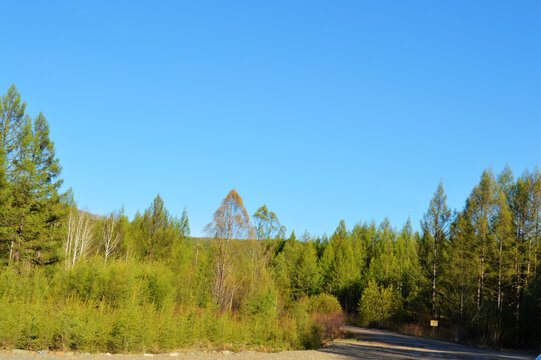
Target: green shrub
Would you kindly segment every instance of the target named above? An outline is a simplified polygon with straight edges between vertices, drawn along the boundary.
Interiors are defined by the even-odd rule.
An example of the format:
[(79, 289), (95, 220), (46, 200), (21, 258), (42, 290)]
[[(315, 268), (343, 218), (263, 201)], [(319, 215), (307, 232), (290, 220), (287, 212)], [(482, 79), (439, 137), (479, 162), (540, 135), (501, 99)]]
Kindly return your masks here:
[[(239, 312), (220, 312), (215, 302), (209, 297), (210, 290), (205, 278), (197, 279), (194, 288), (178, 289), (182, 286), (188, 286), (164, 262), (144, 263), (132, 261), (109, 260), (106, 265), (102, 260), (94, 258), (87, 262), (80, 262), (68, 271), (62, 263), (45, 268), (32, 268), (23, 273), (16, 269), (5, 267), (0, 270), (0, 348), (46, 349), (70, 351), (109, 352), (164, 352), (185, 347), (203, 347), (237, 349), (253, 348), (269, 350), (319, 348), (325, 335), (325, 329), (309, 312), (310, 308), (316, 311), (330, 311), (336, 308), (336, 300), (324, 295), (294, 302), (287, 311), (278, 312), (278, 296), (272, 284), (253, 291), (244, 301)], [(200, 299), (201, 294), (209, 296), (203, 307), (191, 299)], [(178, 294), (189, 290), (192, 294), (181, 301)]]
[(342, 308), (338, 300), (335, 296), (325, 293), (324, 293), (310, 297), (309, 304), (309, 308), (310, 312), (315, 313), (322, 313), (329, 314), (338, 312), (342, 312)]
[(246, 301), (243, 306), (243, 314), (249, 316), (259, 315), (264, 316), (274, 316), (276, 312), (277, 302), (276, 294), (272, 288), (270, 288), (263, 291), (252, 294)]
[(359, 305), (359, 316), (362, 323), (366, 325), (375, 326), (385, 326), (386, 320), (388, 320), (400, 312), (401, 308), (401, 301), (400, 296), (393, 286), (387, 287), (380, 286), (371, 280), (363, 292)]

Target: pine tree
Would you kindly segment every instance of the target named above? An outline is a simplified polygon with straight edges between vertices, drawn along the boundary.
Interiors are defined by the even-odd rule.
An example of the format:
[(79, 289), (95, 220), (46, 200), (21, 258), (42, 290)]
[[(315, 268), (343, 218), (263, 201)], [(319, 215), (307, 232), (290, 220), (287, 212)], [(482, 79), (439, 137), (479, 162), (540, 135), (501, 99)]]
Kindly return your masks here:
[(512, 201), (513, 194), (513, 190), (515, 183), (514, 176), (512, 171), (509, 165), (507, 164), (497, 178), (497, 186), (499, 191), (503, 192), (507, 201), (508, 205), (511, 205)]
[[(3, 176), (5, 181), (3, 188), (5, 192), (4, 194), (4, 207), (5, 215), (2, 219), (2, 224), (3, 242), (7, 242), (8, 252), (8, 260), (11, 261), (14, 255), (16, 220), (15, 208), (12, 205), (13, 198), (11, 186), (14, 177), (20, 170), (22, 147), (22, 143), (25, 137), (25, 131), (28, 127), (28, 117), (25, 112), (26, 107), (26, 103), (21, 100), (20, 94), (13, 84), (8, 90), (6, 94), (0, 98), (0, 144), (2, 155)], [(9, 186), (10, 190), (6, 190)]]
[[(532, 177), (527, 169), (516, 181), (511, 193), (512, 193), (511, 208), (512, 214), (515, 240), (516, 256), (514, 263), (515, 277), (515, 314), (517, 322), (523, 322), (529, 320), (526, 318), (532, 315), (526, 310), (523, 311), (522, 304), (525, 300), (524, 294), (525, 290), (529, 288), (533, 271), (532, 265), (535, 261), (535, 248), (536, 206), (535, 196), (533, 196), (535, 186), (533, 186)], [(526, 317), (523, 317), (523, 312)]]
[(354, 256), (355, 266), (362, 275), (367, 267), (368, 255), (368, 251), (369, 243), (367, 233), (367, 226), (360, 224), (356, 224), (351, 232), (351, 239), (353, 244), (353, 248)]
[(397, 288), (405, 300), (412, 301), (417, 297), (422, 285), (422, 275), (420, 269), (418, 252), (417, 248), (417, 244), (414, 238), (411, 222), (409, 218), (408, 219), (396, 241), (394, 249), (398, 265), (398, 281)]
[(6, 94), (0, 100), (0, 145), (3, 149), (5, 160), (4, 169), (8, 181), (11, 181), (18, 172), (23, 150), (23, 142), (25, 139), (25, 133), (30, 120), (26, 113), (26, 102), (21, 101), (21, 97), (15, 86), (11, 85)]
[(379, 228), (378, 237), (375, 254), (371, 262), (369, 270), (369, 278), (384, 286), (388, 286), (392, 285), (397, 289), (400, 282), (400, 267), (399, 260), (396, 256), (395, 249), (396, 235), (391, 226), (389, 219), (384, 219)]
[(513, 288), (513, 264), (517, 249), (515, 248), (514, 243), (511, 212), (510, 211), (505, 193), (499, 190), (496, 200), (496, 213), (492, 222), (492, 235), (497, 246), (494, 263), (497, 276), (496, 291), (496, 307), (497, 315), (492, 319), (493, 327), (493, 337), (496, 342), (500, 343), (504, 329), (510, 327), (505, 325), (505, 311), (510, 301), (505, 299), (511, 299), (511, 296), (506, 296), (507, 291), (511, 292)]
[(496, 198), (496, 213), (492, 225), (493, 228), (492, 233), (497, 246), (496, 264), (497, 266), (497, 308), (500, 315), (503, 309), (504, 295), (504, 290), (509, 284), (510, 286), (513, 273), (513, 257), (516, 250), (513, 246), (513, 233), (511, 213), (507, 201), (505, 193), (500, 191)]
[(353, 241), (351, 236), (348, 232), (344, 221), (342, 220), (325, 248), (323, 255), (320, 262), (321, 271), (324, 281), (324, 289), (338, 298), (343, 308), (347, 311), (354, 311), (357, 305), (357, 301), (358, 297), (357, 293), (361, 282), (361, 268), (356, 265)]
[(0, 147), (0, 259), (8, 259), (12, 241), (12, 235), (14, 231), (12, 218), (13, 216), (11, 193), (10, 185), (7, 179), (5, 168), (5, 158), (3, 149)]
[(485, 297), (486, 275), (490, 268), (489, 258), (495, 250), (494, 245), (489, 236), (491, 219), (495, 214), (495, 201), (494, 197), (495, 185), (495, 181), (492, 172), (485, 170), (481, 177), (480, 183), (475, 187), (470, 196), (468, 204), (469, 206), (468, 212), (475, 232), (475, 251), (479, 262), (478, 273), (477, 300), (477, 308), (481, 309)]
[(22, 148), (16, 171), (12, 175), (12, 183), (13, 205), (15, 212), (16, 229), (15, 242), (13, 250), (13, 260), (18, 263), (48, 264), (59, 260), (58, 250), (61, 244), (61, 240), (59, 231), (60, 223), (66, 212), (66, 208), (61, 201), (61, 196), (58, 191), (63, 181), (59, 177), (61, 169), (59, 162), (55, 155), (54, 143), (49, 139), (49, 126), (44, 116), (41, 112), (33, 122), (27, 122), (21, 144)]
[(451, 213), (446, 204), (447, 198), (444, 192), (443, 184), (441, 181), (429, 205), (428, 211), (424, 216), (421, 225), (425, 236), (429, 237), (433, 247), (432, 262), (432, 270), (431, 274), (432, 282), (432, 290), (431, 299), (432, 309), (431, 313), (433, 317), (437, 317), (437, 289), (438, 267), (441, 262), (442, 248), (445, 244), (446, 239), (450, 223)]
[(170, 254), (173, 245), (178, 235), (175, 223), (164, 205), (162, 198), (158, 194), (154, 199), (150, 207), (146, 209), (142, 215), (137, 213), (133, 222), (135, 246), (140, 257), (147, 260), (154, 260), (165, 257)]
[(289, 282), (291, 296), (295, 299), (301, 298), (302, 296), (318, 294), (321, 290), (321, 276), (319, 271), (316, 252), (314, 244), (309, 238), (308, 241), (298, 241), (295, 239), (289, 239), (285, 245), (283, 253), (284, 258), (287, 263), (287, 271)]
[(469, 207), (467, 204), (465, 210), (457, 215), (455, 222), (451, 226), (451, 232), (447, 261), (443, 262), (443, 267), (440, 292), (442, 299), (442, 309), (445, 314), (452, 322), (458, 326), (458, 339), (463, 339), (464, 332), (472, 329), (474, 319), (478, 317), (479, 313), (476, 305), (475, 296), (477, 281), (477, 264), (474, 257), (474, 247), (475, 231), (472, 224), (470, 215), (468, 213)]

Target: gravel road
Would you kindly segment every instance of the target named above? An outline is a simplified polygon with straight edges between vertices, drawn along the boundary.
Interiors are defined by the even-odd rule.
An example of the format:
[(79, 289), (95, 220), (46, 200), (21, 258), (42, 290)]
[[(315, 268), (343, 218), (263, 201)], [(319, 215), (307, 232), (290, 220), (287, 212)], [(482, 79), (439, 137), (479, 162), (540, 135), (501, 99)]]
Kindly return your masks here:
[(41, 354), (31, 352), (9, 351), (0, 351), (0, 360), (28, 360), (32, 359), (57, 360), (165, 360), (179, 359), (184, 360), (209, 360), (213, 359), (226, 360), (298, 360), (302, 359), (317, 360), (375, 359), (486, 359), (511, 360), (534, 359), (535, 356), (522, 353), (501, 352), (479, 348), (470, 347), (448, 342), (398, 334), (391, 332), (347, 326), (345, 330), (354, 334), (357, 340), (339, 340), (333, 345), (321, 350), (301, 351), (287, 351), (276, 353), (261, 353), (249, 351), (236, 353), (208, 353), (192, 351), (188, 352), (179, 352), (178, 354), (144, 355), (99, 354), (95, 355), (81, 354), (57, 354), (53, 353)]

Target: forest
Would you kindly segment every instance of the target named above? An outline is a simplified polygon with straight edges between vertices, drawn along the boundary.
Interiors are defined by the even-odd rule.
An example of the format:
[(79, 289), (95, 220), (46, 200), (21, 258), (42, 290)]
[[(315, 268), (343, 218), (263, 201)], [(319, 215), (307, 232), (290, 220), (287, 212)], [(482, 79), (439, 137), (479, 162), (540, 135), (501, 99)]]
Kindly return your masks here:
[[(155, 352), (191, 347), (238, 350), (247, 348), (261, 350), (319, 348), (327, 340), (341, 335), (339, 327), (344, 322), (497, 347), (531, 348), (541, 343), (541, 268), (539, 263), (541, 228), (541, 174), (538, 168), (515, 176), (508, 165), (497, 175), (490, 169), (484, 170), (461, 210), (450, 210), (443, 184), (437, 184), (417, 232), (409, 220), (398, 227), (385, 218), (381, 223), (361, 222), (349, 227), (342, 220), (330, 236), (288, 233), (275, 213), (263, 205), (253, 214), (249, 215), (239, 194), (233, 189), (219, 202), (203, 238), (191, 238), (188, 213), (171, 214), (159, 195), (131, 220), (120, 210), (98, 215), (77, 208), (72, 191), (62, 191), (61, 168), (44, 114), (29, 115), (19, 92), (13, 84), (0, 100), (0, 348), (55, 349), (100, 352)], [(438, 328), (430, 328), (430, 320), (438, 320)]]

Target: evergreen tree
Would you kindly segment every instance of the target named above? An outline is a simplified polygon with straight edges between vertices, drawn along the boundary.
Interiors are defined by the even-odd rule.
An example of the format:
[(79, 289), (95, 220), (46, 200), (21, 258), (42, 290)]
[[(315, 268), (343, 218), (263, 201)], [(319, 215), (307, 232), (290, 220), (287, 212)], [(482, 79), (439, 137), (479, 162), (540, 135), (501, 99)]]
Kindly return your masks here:
[(12, 235), (14, 231), (13, 224), (13, 214), (11, 194), (10, 184), (8, 182), (5, 170), (5, 158), (3, 149), (0, 147), (0, 259), (8, 259), (12, 241)]
[(486, 276), (487, 272), (491, 271), (489, 261), (491, 255), (495, 252), (494, 245), (489, 236), (491, 218), (495, 213), (495, 201), (494, 197), (495, 185), (495, 181), (492, 172), (484, 170), (480, 182), (473, 190), (469, 198), (467, 214), (471, 217), (471, 221), (475, 234), (474, 242), (475, 250), (478, 262), (477, 308), (481, 310), (485, 296)]
[(513, 190), (515, 183), (514, 176), (512, 171), (509, 165), (507, 164), (499, 175), (498, 174), (497, 183), (498, 191), (500, 191), (504, 194), (509, 206), (512, 202)]
[(400, 275), (399, 271), (400, 265), (398, 262), (399, 259), (395, 256), (395, 249), (396, 235), (391, 226), (389, 219), (385, 218), (379, 227), (378, 238), (374, 257), (371, 262), (369, 270), (369, 278), (385, 286), (393, 285), (396, 289), (400, 281)]
[(398, 267), (398, 281), (397, 288), (404, 299), (410, 302), (414, 301), (419, 294), (420, 289), (423, 284), (422, 280), (423, 280), (420, 269), (418, 252), (417, 248), (417, 244), (414, 238), (410, 219), (408, 219), (396, 241), (395, 248), (395, 258), (397, 259)]
[(470, 207), (466, 204), (466, 209), (462, 212), (458, 214), (455, 221), (451, 227), (452, 236), (448, 248), (448, 254), (447, 261), (443, 263), (443, 267), (440, 293), (442, 298), (442, 307), (445, 314), (458, 328), (458, 339), (462, 340), (465, 332), (469, 334), (472, 330), (474, 320), (480, 315), (476, 305), (475, 295), (477, 283), (477, 264), (474, 255), (474, 251), (475, 231), (470, 217), (467, 213)]
[(437, 289), (438, 267), (442, 260), (442, 248), (445, 244), (449, 228), (451, 213), (446, 204), (447, 198), (441, 181), (429, 205), (428, 211), (425, 214), (421, 223), (424, 235), (428, 237), (433, 249), (432, 256), (432, 269), (431, 273), (432, 285), (431, 300), (432, 308), (431, 313), (433, 317), (438, 317), (437, 306)]
[(25, 140), (27, 127), (30, 121), (29, 117), (26, 114), (26, 102), (21, 101), (21, 97), (15, 86), (11, 85), (6, 94), (0, 98), (0, 146), (3, 150), (5, 159), (4, 170), (9, 181), (18, 173), (23, 151), (23, 143)]
[(514, 262), (515, 282), (515, 311), (516, 321), (520, 323), (526, 322), (531, 315), (531, 311), (522, 308), (522, 303), (527, 302), (535, 302), (530, 299), (533, 295), (531, 293), (527, 293), (525, 298), (525, 290), (530, 288), (532, 274), (535, 275), (534, 269), (535, 258), (536, 224), (538, 224), (537, 205), (534, 182), (532, 177), (527, 169), (516, 181), (512, 191), (511, 209), (512, 213), (514, 232), (515, 237), (516, 257)]
[(502, 333), (505, 329), (513, 326), (505, 326), (505, 311), (509, 307), (505, 305), (510, 303), (511, 296), (506, 296), (507, 292), (511, 293), (513, 286), (513, 260), (516, 256), (516, 250), (514, 243), (511, 213), (508, 204), (506, 196), (503, 191), (499, 191), (496, 200), (496, 214), (493, 219), (492, 224), (492, 234), (497, 247), (497, 252), (495, 258), (495, 264), (497, 277), (496, 288), (496, 305), (497, 315), (491, 320), (494, 324), (494, 333), (493, 337), (497, 343), (501, 342)]
[(299, 241), (292, 237), (286, 243), (282, 254), (287, 264), (287, 275), (289, 280), (290, 292), (291, 296), (295, 299), (299, 299), (303, 296), (318, 294), (321, 290), (321, 276), (319, 271), (315, 246), (313, 242), (308, 239), (308, 241)]
[(364, 273), (367, 266), (368, 256), (369, 240), (367, 234), (367, 226), (360, 224), (356, 224), (351, 232), (351, 238), (353, 247), (355, 266), (362, 275)]
[(170, 253), (173, 245), (178, 235), (175, 223), (166, 208), (162, 199), (158, 193), (150, 207), (146, 209), (142, 215), (138, 213), (136, 214), (133, 222), (135, 247), (139, 256), (144, 259), (149, 260), (155, 260), (164, 257)]
[(324, 281), (324, 289), (338, 298), (343, 308), (347, 311), (353, 311), (356, 309), (358, 296), (357, 294), (360, 287), (361, 279), (361, 268), (356, 266), (354, 249), (352, 238), (348, 232), (344, 221), (342, 220), (325, 248), (320, 264), (321, 271)]
[(12, 174), (12, 183), (13, 205), (15, 212), (16, 228), (12, 259), (16, 262), (40, 264), (48, 264), (59, 260), (58, 250), (61, 244), (59, 228), (61, 219), (65, 216), (66, 208), (61, 201), (61, 195), (57, 192), (63, 181), (59, 178), (61, 168), (55, 154), (54, 143), (50, 140), (48, 123), (41, 112), (33, 122), (28, 122), (24, 132), (21, 154), (16, 172)]
[(493, 220), (492, 226), (493, 228), (492, 232), (497, 248), (496, 260), (497, 272), (497, 308), (500, 315), (503, 309), (504, 297), (504, 290), (511, 285), (513, 272), (513, 260), (516, 250), (514, 247), (512, 222), (511, 213), (507, 201), (505, 193), (500, 191), (496, 198), (496, 214)]

